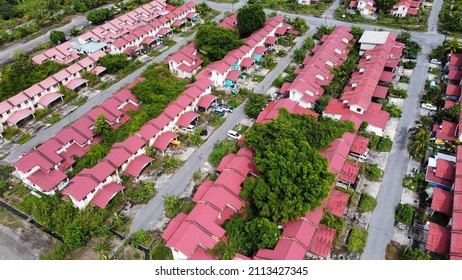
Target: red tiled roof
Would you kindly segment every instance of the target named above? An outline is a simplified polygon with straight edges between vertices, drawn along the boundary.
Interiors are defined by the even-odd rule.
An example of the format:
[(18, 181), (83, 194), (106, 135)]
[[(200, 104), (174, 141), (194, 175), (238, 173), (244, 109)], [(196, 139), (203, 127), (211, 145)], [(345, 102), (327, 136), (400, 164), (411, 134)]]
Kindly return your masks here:
[(262, 249), (258, 250), (257, 255), (256, 253), (255, 259), (278, 260), (303, 260), (307, 250), (295, 241), (287, 239), (280, 239), (273, 250), (267, 249)]
[(248, 58), (245, 58), (241, 61), (240, 66), (243, 67), (248, 68), (252, 66), (252, 65), (255, 61), (255, 59), (251, 57), (246, 57)]
[(52, 190), (57, 187), (60, 183), (66, 179), (67, 179), (67, 175), (60, 171), (55, 169), (52, 169), (49, 173), (45, 172), (41, 169), (40, 169), (28, 176), (27, 179), (39, 187), (46, 192), (48, 192)]
[(77, 78), (72, 80), (64, 86), (66, 87), (66, 88), (71, 90), (75, 90), (75, 89), (83, 84), (87, 83), (88, 81), (87, 79), (81, 78)]
[(365, 137), (357, 135), (356, 135), (351, 147), (350, 152), (351, 153), (360, 154), (358, 155), (363, 155), (367, 152), (369, 141), (369, 139)]
[(454, 259), (462, 259), (462, 233), (458, 232), (453, 232), (451, 235), (451, 239), (450, 250), (451, 260)]
[(187, 216), (187, 214), (181, 212), (171, 220), (167, 227), (164, 231), (162, 235), (162, 238), (165, 240), (169, 240), (186, 218)]
[(439, 176), (435, 176), (434, 171), (435, 168), (431, 167), (427, 167), (426, 175), (425, 179), (426, 181), (450, 188), (452, 187), (453, 181), (438, 177)]
[(276, 43), (277, 39), (277, 37), (273, 36), (268, 36), (266, 40), (265, 39), (265, 44), (267, 44), (272, 45)]
[(126, 188), (123, 186), (113, 182), (103, 187), (102, 190), (98, 191), (94, 197), (91, 202), (96, 206), (101, 208), (105, 208), (111, 199), (120, 191), (124, 190)]
[(215, 185), (222, 185), (237, 195), (239, 195), (241, 190), (241, 185), (245, 179), (244, 177), (235, 172), (231, 170), (224, 170), (215, 181)]
[(335, 230), (325, 226), (321, 225), (319, 225), (316, 231), (309, 248), (308, 250), (309, 252), (327, 259), (327, 257), (333, 242), (333, 240), (335, 236), (336, 231)]
[(182, 108), (176, 104), (172, 102), (164, 109), (164, 114), (171, 118), (172, 119), (176, 118), (184, 109), (185, 108)]
[(221, 211), (224, 211), (226, 207), (230, 206), (234, 208), (232, 212), (238, 211), (241, 209), (244, 203), (239, 197), (234, 194), (219, 186), (212, 185), (206, 192), (199, 201), (209, 203), (213, 205), (213, 206)]
[(360, 168), (360, 164), (355, 162), (345, 161), (345, 162), (340, 173), (340, 175), (339, 180), (353, 184), (356, 182)]
[(194, 119), (199, 117), (200, 115), (197, 113), (190, 111), (189, 111), (185, 113), (178, 119), (177, 124), (179, 126), (184, 127), (188, 127)]
[(446, 93), (446, 95), (451, 96), (455, 96), (460, 97), (461, 93), (461, 86), (459, 85), (447, 84)]
[(220, 163), (216, 169), (218, 172), (222, 172), (225, 168), (231, 161), (236, 155), (232, 153), (229, 154), (223, 157)]
[(444, 179), (453, 181), (455, 177), (455, 163), (441, 158), (437, 159), (436, 171), (435, 176), (439, 177)]
[(444, 105), (444, 109), (447, 109), (452, 107), (457, 104), (457, 102), (449, 99), (446, 99)]
[(43, 96), (38, 102), (41, 106), (46, 107), (53, 102), (58, 99), (62, 97), (63, 95), (59, 93), (55, 92), (54, 93), (50, 93)]
[(214, 183), (214, 182), (208, 179), (209, 180), (204, 181), (198, 188), (192, 200), (192, 201), (196, 203), (202, 199), (202, 198), (207, 192)]
[(80, 201), (85, 197), (99, 185), (99, 184), (96, 180), (91, 177), (77, 174), (74, 178), (72, 178), (68, 186), (64, 189), (62, 193), (66, 195), (72, 196), (76, 201)]
[(253, 54), (262, 55), (266, 52), (266, 48), (262, 46), (258, 46), (260, 47), (256, 47), (254, 51), (253, 50)]
[(329, 213), (338, 217), (342, 217), (344, 213), (344, 210), (348, 202), (349, 198), (349, 194), (335, 189), (333, 189), (330, 193), (327, 205), (327, 209)]
[(240, 74), (240, 71), (238, 70), (233, 70), (231, 71), (227, 74), (226, 79), (231, 81), (236, 82)]
[(296, 240), (300, 242), (304, 247), (308, 248), (316, 230), (316, 225), (312, 224), (306, 220), (300, 219), (301, 220), (290, 221), (286, 224), (284, 230), (281, 235), (283, 237), (291, 239), (291, 238)]
[(322, 206), (319, 207), (314, 210), (310, 211), (308, 211), (304, 216), (304, 218), (308, 219), (309, 221), (315, 225), (318, 225), (321, 220), (324, 213), (324, 210)]
[(394, 73), (393, 72), (383, 71), (380, 77), (380, 81), (388, 82), (392, 82), (394, 75)]
[(179, 136), (179, 135), (175, 133), (170, 131), (165, 131), (167, 132), (162, 133), (156, 140), (153, 145), (153, 147), (158, 149), (162, 151), (164, 151), (170, 143), (173, 140)]
[(205, 108), (209, 108), (213, 101), (214, 103), (214, 101), (219, 98), (216, 96), (211, 94), (207, 94), (200, 98), (200, 99), (197, 104), (197, 106)]
[(429, 227), (427, 239), (425, 248), (430, 251), (438, 254), (443, 256), (447, 255), (449, 249), (449, 245), (450, 233), (449, 229), (434, 223), (430, 222)]
[(123, 149), (115, 148), (116, 149), (111, 149), (109, 153), (103, 160), (111, 164), (114, 168), (118, 168), (122, 166), (132, 155), (131, 153)]
[(373, 93), (373, 97), (380, 98), (384, 99), (385, 98), (387, 97), (388, 90), (389, 88), (384, 86), (378, 85), (377, 85)]
[(209, 253), (205, 251), (203, 247), (197, 247), (193, 254), (189, 259), (192, 260), (217, 260), (217, 257), (212, 255)]
[(137, 156), (135, 159), (130, 162), (124, 172), (125, 173), (135, 178), (139, 176), (144, 168), (154, 160), (154, 159), (142, 154), (142, 155)]
[(450, 215), (452, 211), (452, 193), (446, 190), (440, 189), (442, 188), (433, 187), (433, 196), (432, 200), (431, 209), (447, 215)]
[(455, 141), (456, 139), (455, 134), (456, 136), (456, 131), (458, 124), (456, 123), (445, 121), (443, 120), (441, 127), (438, 127), (436, 124), (432, 130), (436, 131), (436, 138), (448, 141)]

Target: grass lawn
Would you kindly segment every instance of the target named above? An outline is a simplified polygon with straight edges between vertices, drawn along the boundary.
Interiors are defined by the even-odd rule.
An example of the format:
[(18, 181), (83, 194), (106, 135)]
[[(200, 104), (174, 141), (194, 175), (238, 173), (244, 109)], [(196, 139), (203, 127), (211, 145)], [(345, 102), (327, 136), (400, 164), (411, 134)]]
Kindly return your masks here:
[(259, 83), (262, 82), (265, 77), (266, 76), (260, 75), (255, 75), (252, 77), (252, 81), (255, 82)]
[(30, 138), (31, 138), (29, 133), (28, 132), (24, 132), (26, 133), (22, 134), (16, 142), (16, 143), (21, 144), (23, 144), (30, 140)]
[(178, 36), (183, 37), (187, 37), (193, 33), (192, 31), (186, 31), (182, 33)]

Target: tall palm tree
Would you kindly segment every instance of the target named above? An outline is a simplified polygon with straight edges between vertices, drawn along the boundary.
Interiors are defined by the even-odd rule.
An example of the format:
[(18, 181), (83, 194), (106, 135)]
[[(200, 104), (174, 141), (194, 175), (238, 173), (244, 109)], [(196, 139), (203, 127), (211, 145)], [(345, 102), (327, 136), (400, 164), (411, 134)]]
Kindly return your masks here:
[(413, 156), (418, 157), (423, 157), (428, 146), (430, 142), (430, 134), (429, 130), (425, 127), (421, 126), (417, 126), (410, 129), (410, 141), (408, 145), (409, 150)]
[(447, 41), (446, 41), (443, 46), (446, 53), (450, 53), (450, 54), (462, 52), (462, 44), (455, 38), (452, 39)]

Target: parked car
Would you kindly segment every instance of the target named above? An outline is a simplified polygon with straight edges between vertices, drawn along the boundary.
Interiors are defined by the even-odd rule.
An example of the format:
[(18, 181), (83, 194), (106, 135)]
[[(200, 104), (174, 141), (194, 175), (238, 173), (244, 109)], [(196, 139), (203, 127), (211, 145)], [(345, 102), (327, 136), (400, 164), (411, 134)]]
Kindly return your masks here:
[(196, 126), (192, 125), (187, 126), (189, 127), (183, 127), (182, 129), (187, 132), (192, 133), (194, 133), (196, 129)]
[(435, 59), (431, 59), (430, 62), (431, 63), (437, 65), (441, 65), (441, 62), (439, 60)]
[(431, 104), (427, 103), (424, 103), (420, 106), (423, 108), (428, 110), (435, 111), (437, 110), (437, 107)]
[(406, 55), (402, 58), (409, 59), (416, 59), (416, 55), (408, 54), (410, 55)]
[(217, 108), (213, 109), (212, 113), (222, 116), (224, 116), (225, 113), (224, 109), (220, 108)]
[(228, 133), (228, 137), (235, 140), (238, 140), (243, 136), (237, 132), (233, 130), (229, 130)]
[(226, 112), (232, 113), (234, 109), (234, 108), (226, 104), (221, 104), (220, 107), (221, 108)]

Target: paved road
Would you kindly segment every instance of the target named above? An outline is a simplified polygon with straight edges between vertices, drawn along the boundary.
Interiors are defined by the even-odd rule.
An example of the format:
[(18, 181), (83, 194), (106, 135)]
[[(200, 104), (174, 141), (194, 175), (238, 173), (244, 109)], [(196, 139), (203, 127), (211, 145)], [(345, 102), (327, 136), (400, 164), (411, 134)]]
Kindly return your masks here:
[(437, 29), (439, 13), (441, 9), (443, 4), (443, 0), (434, 0), (432, 6), (431, 14), (430, 15), (428, 19), (428, 32), (434, 34), (436, 34), (437, 33)]
[(322, 14), (322, 18), (326, 18), (333, 19), (334, 14), (335, 10), (339, 7), (340, 3), (340, 0), (335, 0), (333, 4)]
[(168, 195), (168, 194), (177, 196), (183, 193), (192, 178), (194, 172), (198, 171), (199, 167), (203, 165), (208, 159), (208, 157), (213, 148), (215, 142), (220, 141), (226, 138), (227, 132), (246, 117), (246, 115), (244, 111), (245, 103), (243, 103), (228, 116), (223, 124), (212, 133), (204, 144), (194, 152), (179, 170), (165, 183), (161, 185), (155, 197), (150, 200), (136, 215), (131, 225), (130, 232), (132, 233), (142, 229), (149, 230), (154, 228), (156, 223), (158, 223), (163, 217), (164, 208), (163, 203), (163, 196)]
[(178, 43), (160, 55), (155, 58), (139, 69), (135, 71), (89, 100), (84, 104), (58, 122), (49, 127), (38, 132), (36, 136), (24, 144), (14, 149), (3, 161), (7, 163), (11, 163), (18, 159), (19, 156), (24, 152), (29, 150), (47, 140), (51, 135), (55, 135), (59, 130), (82, 116), (94, 106), (103, 102), (119, 89), (132, 81), (137, 77), (150, 65), (157, 62), (161, 62), (165, 60), (167, 56), (177, 51), (186, 43), (194, 38), (195, 34), (194, 33), (187, 37), (180, 37)]
[(385, 256), (385, 249), (387, 244), (391, 241), (394, 231), (394, 210), (396, 206), (400, 201), (402, 193), (402, 180), (405, 174), (410, 159), (407, 150), (408, 139), (407, 134), (408, 130), (413, 126), (419, 115), (421, 94), (424, 90), (425, 81), (422, 77), (426, 77), (429, 65), (428, 56), (431, 52), (431, 48), (424, 46), (422, 52), (417, 58), (417, 64), (412, 74), (410, 81), (408, 90), (409, 96), (405, 101), (403, 107), (403, 114), (397, 126), (397, 133), (394, 139), (394, 144), (387, 162), (384, 176), (377, 198), (377, 206), (372, 216), (369, 226), (369, 235), (367, 245), (361, 259), (370, 260), (383, 260)]

